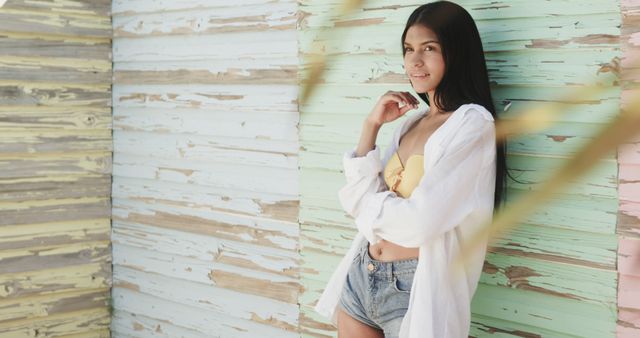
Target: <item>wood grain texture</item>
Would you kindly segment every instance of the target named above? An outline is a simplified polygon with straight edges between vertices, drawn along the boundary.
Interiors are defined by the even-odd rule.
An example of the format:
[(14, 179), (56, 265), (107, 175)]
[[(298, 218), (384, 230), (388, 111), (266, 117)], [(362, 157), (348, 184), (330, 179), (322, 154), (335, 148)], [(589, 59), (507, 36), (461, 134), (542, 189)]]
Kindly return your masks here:
[(298, 101), (298, 51), (296, 41), (297, 5), (295, 1), (261, 1), (215, 2), (195, 0), (176, 1), (113, 1), (113, 150), (113, 187), (114, 313), (112, 328), (115, 335), (125, 337), (154, 336), (177, 337), (299, 337), (299, 266)]
[[(619, 194), (619, 203), (617, 229), (618, 239), (617, 261), (618, 267), (618, 317), (617, 336), (621, 338), (635, 337), (640, 335), (640, 183), (640, 133), (618, 148), (618, 158), (619, 172), (618, 176)], [(637, 64), (640, 57), (640, 42), (638, 38), (640, 30), (640, 1), (634, 0), (621, 0), (621, 9), (622, 24), (621, 31), (621, 47), (623, 55), (621, 63), (621, 68), (623, 93), (620, 108), (625, 110), (628, 98), (637, 96), (637, 92), (640, 87), (640, 74)]]
[[(304, 337), (334, 337), (336, 329), (313, 311), (313, 307), (326, 282), (357, 232), (352, 220), (339, 206), (336, 193), (344, 182), (341, 155), (357, 143), (362, 120), (381, 94), (388, 90), (413, 91), (403, 71), (400, 37), (408, 15), (423, 2), (396, 3), (371, 1), (347, 16), (339, 17), (335, 14), (341, 2), (304, 0), (300, 4), (300, 82), (306, 82), (312, 65), (310, 59), (321, 51), (330, 55), (329, 64), (313, 95), (300, 109), (300, 165), (301, 281), (302, 285), (300, 326)], [(612, 337), (616, 334), (618, 282), (616, 225), (618, 216), (618, 153), (612, 150), (589, 172), (529, 216), (510, 232), (497, 239), (489, 249), (479, 287), (473, 303), (471, 337), (566, 337), (583, 336)], [(500, 118), (513, 119), (533, 104), (546, 104), (563, 100), (560, 92), (588, 83), (597, 82), (604, 90), (595, 96), (572, 101), (568, 111), (553, 117), (556, 124), (544, 130), (511, 139), (507, 150), (510, 173), (523, 183), (508, 180), (508, 200), (515, 200), (520, 195), (535, 189), (581, 147), (614, 115), (620, 103), (621, 87), (614, 60), (620, 57), (620, 6), (617, 2), (595, 0), (586, 2), (570, 0), (546, 2), (465, 0), (456, 2), (466, 8), (476, 21), (483, 43), (495, 107)], [(398, 120), (381, 130), (377, 144), (384, 150)]]
[(110, 337), (110, 290), (112, 282), (111, 225), (112, 122), (111, 109), (111, 4), (109, 0), (85, 1), (49, 0), (37, 1), (13, 0), (0, 7), (0, 337)]

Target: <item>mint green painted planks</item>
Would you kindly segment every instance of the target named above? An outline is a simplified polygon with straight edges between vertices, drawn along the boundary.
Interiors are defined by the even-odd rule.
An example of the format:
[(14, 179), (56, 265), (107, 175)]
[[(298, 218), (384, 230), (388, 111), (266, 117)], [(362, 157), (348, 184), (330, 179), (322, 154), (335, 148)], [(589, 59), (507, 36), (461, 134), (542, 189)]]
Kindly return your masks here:
[(566, 334), (573, 334), (580, 337), (611, 337), (615, 333), (616, 313), (616, 308), (548, 295), (537, 292), (480, 284), (472, 303), (472, 312), (499, 319), (534, 326)]

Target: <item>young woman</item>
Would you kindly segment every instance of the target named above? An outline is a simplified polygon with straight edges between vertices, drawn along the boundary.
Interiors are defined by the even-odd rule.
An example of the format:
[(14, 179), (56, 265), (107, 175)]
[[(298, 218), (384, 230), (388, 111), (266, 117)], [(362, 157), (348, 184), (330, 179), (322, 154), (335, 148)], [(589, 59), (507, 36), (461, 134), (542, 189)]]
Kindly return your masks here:
[(382, 95), (364, 121), (358, 147), (344, 154), (343, 163), (347, 183), (339, 192), (339, 199), (346, 212), (354, 217), (359, 232), (331, 278), (315, 307), (316, 311), (326, 316), (338, 329), (338, 336), (346, 338), (385, 337), (438, 338), (467, 337), (470, 329), (470, 304), (480, 276), (486, 251), (486, 244), (472, 253), (471, 263), (461, 268), (452, 264), (464, 241), (482, 225), (491, 220), (500, 205), (506, 173), (504, 143), (496, 141), (494, 123), (497, 118), (492, 100), (481, 40), (476, 25), (468, 12), (458, 5), (447, 1), (438, 1), (418, 7), (409, 18), (401, 38), (405, 72), (418, 96), (429, 105), (429, 109), (409, 117), (398, 126), (382, 160), (376, 143), (378, 131), (384, 124), (395, 120), (418, 107), (419, 101), (408, 92), (390, 91)]

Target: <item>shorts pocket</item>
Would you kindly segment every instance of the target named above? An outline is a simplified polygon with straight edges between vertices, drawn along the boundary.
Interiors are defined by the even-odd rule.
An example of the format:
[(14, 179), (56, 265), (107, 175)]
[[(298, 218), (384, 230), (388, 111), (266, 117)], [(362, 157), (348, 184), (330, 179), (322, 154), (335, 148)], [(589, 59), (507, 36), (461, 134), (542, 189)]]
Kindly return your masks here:
[(393, 276), (393, 280), (392, 284), (394, 289), (399, 292), (404, 293), (410, 293), (413, 280), (414, 276), (414, 274), (397, 274)]

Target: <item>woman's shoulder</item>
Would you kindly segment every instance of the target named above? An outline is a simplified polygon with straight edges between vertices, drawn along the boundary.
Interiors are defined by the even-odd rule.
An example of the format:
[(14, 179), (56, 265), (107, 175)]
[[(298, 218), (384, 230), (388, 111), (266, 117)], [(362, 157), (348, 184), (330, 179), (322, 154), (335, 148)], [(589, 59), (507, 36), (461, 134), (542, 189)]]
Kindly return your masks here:
[(490, 111), (482, 105), (474, 103), (468, 103), (470, 104), (465, 104), (460, 107), (464, 109), (464, 118), (475, 118), (477, 119), (482, 118), (488, 121), (495, 122), (494, 118)]

